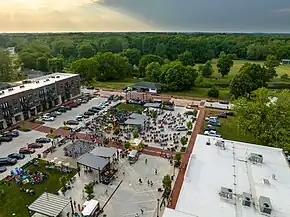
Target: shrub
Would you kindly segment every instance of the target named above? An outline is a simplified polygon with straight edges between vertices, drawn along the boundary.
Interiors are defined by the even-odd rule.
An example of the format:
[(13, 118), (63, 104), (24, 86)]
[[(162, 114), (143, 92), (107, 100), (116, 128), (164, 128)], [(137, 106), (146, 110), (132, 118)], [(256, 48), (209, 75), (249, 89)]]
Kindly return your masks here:
[(63, 128), (62, 126), (62, 129), (70, 131), (71, 129), (72, 131), (72, 128), (68, 126), (64, 126)]
[(181, 150), (179, 151), (184, 152), (186, 151), (186, 147), (181, 147)]
[(31, 129), (24, 127), (18, 127), (18, 130), (23, 132), (27, 132), (31, 131)]
[(45, 122), (38, 120), (34, 120), (33, 122), (37, 124), (44, 124)]
[(219, 91), (216, 87), (212, 87), (208, 92), (208, 96), (211, 97), (215, 98), (219, 97)]
[(54, 133), (49, 133), (45, 136), (48, 138), (54, 139), (58, 137), (59, 136)]
[(192, 131), (187, 131), (187, 135), (191, 135), (192, 133)]
[(193, 115), (195, 118), (198, 112), (196, 109), (193, 111)]
[(126, 149), (130, 149), (131, 147), (131, 143), (128, 141), (127, 140), (124, 144), (124, 148)]
[(288, 74), (284, 73), (286, 74), (284, 74), (279, 77), (283, 80), (289, 80), (289, 78)]

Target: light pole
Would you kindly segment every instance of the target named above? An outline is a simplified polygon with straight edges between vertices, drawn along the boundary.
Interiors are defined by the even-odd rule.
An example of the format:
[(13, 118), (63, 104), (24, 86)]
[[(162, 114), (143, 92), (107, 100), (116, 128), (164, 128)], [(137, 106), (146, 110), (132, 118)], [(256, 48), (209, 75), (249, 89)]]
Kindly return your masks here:
[(157, 217), (159, 217), (159, 203), (160, 199), (158, 197), (157, 202)]

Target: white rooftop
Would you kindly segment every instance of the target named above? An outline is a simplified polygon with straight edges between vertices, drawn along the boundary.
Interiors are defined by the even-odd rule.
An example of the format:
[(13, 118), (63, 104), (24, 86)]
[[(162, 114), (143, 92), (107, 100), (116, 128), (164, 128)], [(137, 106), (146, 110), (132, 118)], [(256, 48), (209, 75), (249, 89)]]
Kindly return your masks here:
[[(185, 217), (189, 216), (204, 217), (220, 216), (225, 217), (253, 217), (266, 216), (260, 212), (259, 201), (259, 197), (262, 196), (270, 198), (272, 209), (272, 214), (267, 216), (284, 217), (290, 217), (290, 175), (289, 166), (281, 149), (259, 146), (251, 144), (224, 140), (225, 142), (225, 149), (215, 145), (217, 139), (201, 135), (198, 135), (193, 152), (188, 165), (179, 197), (175, 210), (166, 210), (163, 217)], [(233, 196), (232, 200), (222, 198), (219, 194), (221, 187), (231, 188), (237, 197)], [(249, 207), (242, 205), (243, 192), (250, 193), (254, 204)], [(252, 152), (263, 156), (263, 163), (254, 163), (247, 159)], [(209, 138), (211, 138), (211, 146), (205, 145)]]
[(44, 76), (38, 77), (34, 79), (28, 79), (25, 81), (31, 81), (32, 83), (23, 84), (19, 84), (19, 86), (15, 86), (11, 88), (6, 89), (2, 91), (0, 91), (0, 98), (3, 98), (12, 95), (22, 92), (32, 89), (35, 89), (49, 85), (62, 80), (76, 76), (78, 76), (78, 74), (60, 73), (54, 73)]

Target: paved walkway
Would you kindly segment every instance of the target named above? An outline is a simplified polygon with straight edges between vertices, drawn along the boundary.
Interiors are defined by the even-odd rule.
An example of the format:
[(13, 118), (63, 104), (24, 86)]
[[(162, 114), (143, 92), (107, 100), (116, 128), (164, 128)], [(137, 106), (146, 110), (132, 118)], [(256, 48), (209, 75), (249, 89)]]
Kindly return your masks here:
[(179, 172), (177, 176), (176, 181), (171, 194), (171, 201), (169, 205), (167, 206), (170, 208), (175, 209), (179, 196), (182, 186), (184, 179), (184, 177), (189, 159), (193, 150), (193, 149), (195, 142), (197, 136), (200, 131), (201, 128), (204, 120), (205, 110), (205, 109), (201, 107), (200, 110), (200, 111), (195, 127), (190, 139), (186, 153), (183, 156), (183, 157)]

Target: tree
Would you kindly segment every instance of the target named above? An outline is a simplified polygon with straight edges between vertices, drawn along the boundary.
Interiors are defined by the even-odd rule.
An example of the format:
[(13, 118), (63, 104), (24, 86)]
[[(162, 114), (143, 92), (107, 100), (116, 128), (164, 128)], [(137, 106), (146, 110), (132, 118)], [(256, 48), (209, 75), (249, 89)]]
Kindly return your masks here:
[(154, 82), (159, 82), (159, 78), (161, 73), (161, 65), (157, 62), (153, 62), (149, 64), (148, 64), (146, 68), (145, 75), (146, 73), (146, 78), (151, 81)]
[(200, 65), (198, 71), (200, 72), (202, 76), (207, 78), (209, 77), (213, 74), (213, 70), (212, 65), (210, 61), (207, 61), (204, 65)]
[(121, 56), (129, 58), (128, 59), (129, 63), (133, 65), (138, 66), (139, 62), (141, 58), (141, 51), (135, 48), (128, 48), (124, 50), (123, 50), (121, 54)]
[(223, 52), (221, 52), (221, 55), (220, 53), (219, 58), (217, 64), (218, 71), (222, 76), (223, 78), (226, 75), (228, 75), (232, 66), (233, 66), (233, 56), (229, 54), (227, 54)]
[(152, 110), (151, 113), (151, 117), (154, 119), (156, 119), (158, 115), (158, 114), (157, 110)]
[(131, 143), (128, 141), (127, 140), (124, 144), (124, 148), (126, 149), (130, 149), (131, 147)]
[(183, 147), (184, 146), (187, 144), (188, 140), (189, 139), (185, 136), (182, 136), (180, 140), (180, 141)]
[(36, 69), (36, 58), (31, 53), (23, 51), (24, 52), (20, 52), (18, 56), (21, 62), (23, 63), (23, 67), (25, 68), (32, 69)]
[(170, 194), (172, 185), (172, 180), (169, 174), (168, 174), (164, 176), (162, 181), (163, 189), (164, 187), (163, 197), (168, 198)]
[(251, 92), (258, 89), (259, 88), (263, 87), (267, 87), (267, 82), (268, 82), (274, 78), (276, 74), (272, 70), (272, 68), (267, 68), (258, 64), (245, 63), (241, 68), (239, 72), (233, 79), (230, 85), (230, 91), (231, 95), (235, 98), (241, 97), (250, 97)]
[(65, 176), (61, 176), (59, 179), (60, 184), (62, 192), (65, 192), (66, 191), (66, 187), (65, 187), (68, 181), (67, 176), (63, 175)]
[(90, 184), (85, 184), (84, 189), (84, 190), (88, 197), (88, 199), (92, 199), (93, 197), (94, 191), (94, 187), (92, 183), (88, 183)]
[(95, 55), (95, 51), (93, 46), (89, 43), (83, 43), (79, 44), (77, 48), (78, 54), (79, 57), (82, 58), (89, 58), (94, 56)]
[(48, 61), (46, 57), (40, 57), (36, 59), (36, 69), (41, 71), (46, 72), (49, 70), (48, 63)]
[(242, 98), (234, 102), (235, 120), (238, 126), (238, 129), (243, 133), (252, 135), (256, 139), (258, 144), (281, 148), (285, 148), (288, 152), (290, 149), (290, 139), (289, 135), (290, 129), (290, 112), (289, 108), (290, 104), (290, 90), (276, 91), (271, 91), (265, 88), (261, 88), (255, 91), (254, 91), (250, 101), (246, 98)]
[(193, 66), (195, 65), (195, 61), (192, 53), (188, 51), (186, 51), (182, 53), (178, 56), (178, 60), (181, 61), (182, 64), (186, 66), (188, 65)]
[(197, 77), (197, 71), (191, 66), (186, 66), (182, 65), (180, 61), (176, 61), (165, 64), (161, 67), (161, 69), (160, 82), (164, 84), (164, 87), (168, 90), (179, 91), (188, 90), (192, 88), (194, 86), (195, 80)]
[(164, 62), (164, 59), (156, 55), (148, 54), (150, 55), (143, 55), (141, 59), (140, 58), (139, 67), (140, 77), (144, 77), (145, 76), (145, 72), (147, 65), (153, 62), (158, 62), (161, 66)]
[(219, 91), (214, 85), (208, 92), (208, 96), (210, 97), (217, 98), (219, 97)]
[(264, 61), (264, 65), (268, 68), (274, 68), (279, 66), (280, 64), (280, 63), (276, 56), (272, 55), (268, 55), (265, 62)]
[(63, 70), (64, 66), (64, 62), (63, 58), (51, 58), (53, 59), (49, 59), (48, 62), (49, 67), (50, 71), (55, 72), (61, 72)]
[(72, 62), (70, 70), (75, 73), (78, 74), (79, 74), (82, 79), (83, 80), (90, 81), (94, 79), (95, 78), (99, 78), (100, 76), (100, 74), (98, 70), (98, 66), (97, 62), (93, 59), (92, 58), (88, 59), (82, 58), (84, 59), (75, 60), (77, 61)]
[(8, 51), (0, 50), (0, 81), (5, 82), (11, 81), (11, 80), (13, 77), (13, 67), (11, 58)]
[(174, 155), (174, 165), (175, 167), (179, 167), (181, 163), (182, 154), (180, 152), (176, 152)]
[(187, 123), (187, 127), (190, 131), (192, 129), (193, 125), (194, 124), (190, 121), (188, 122)]

